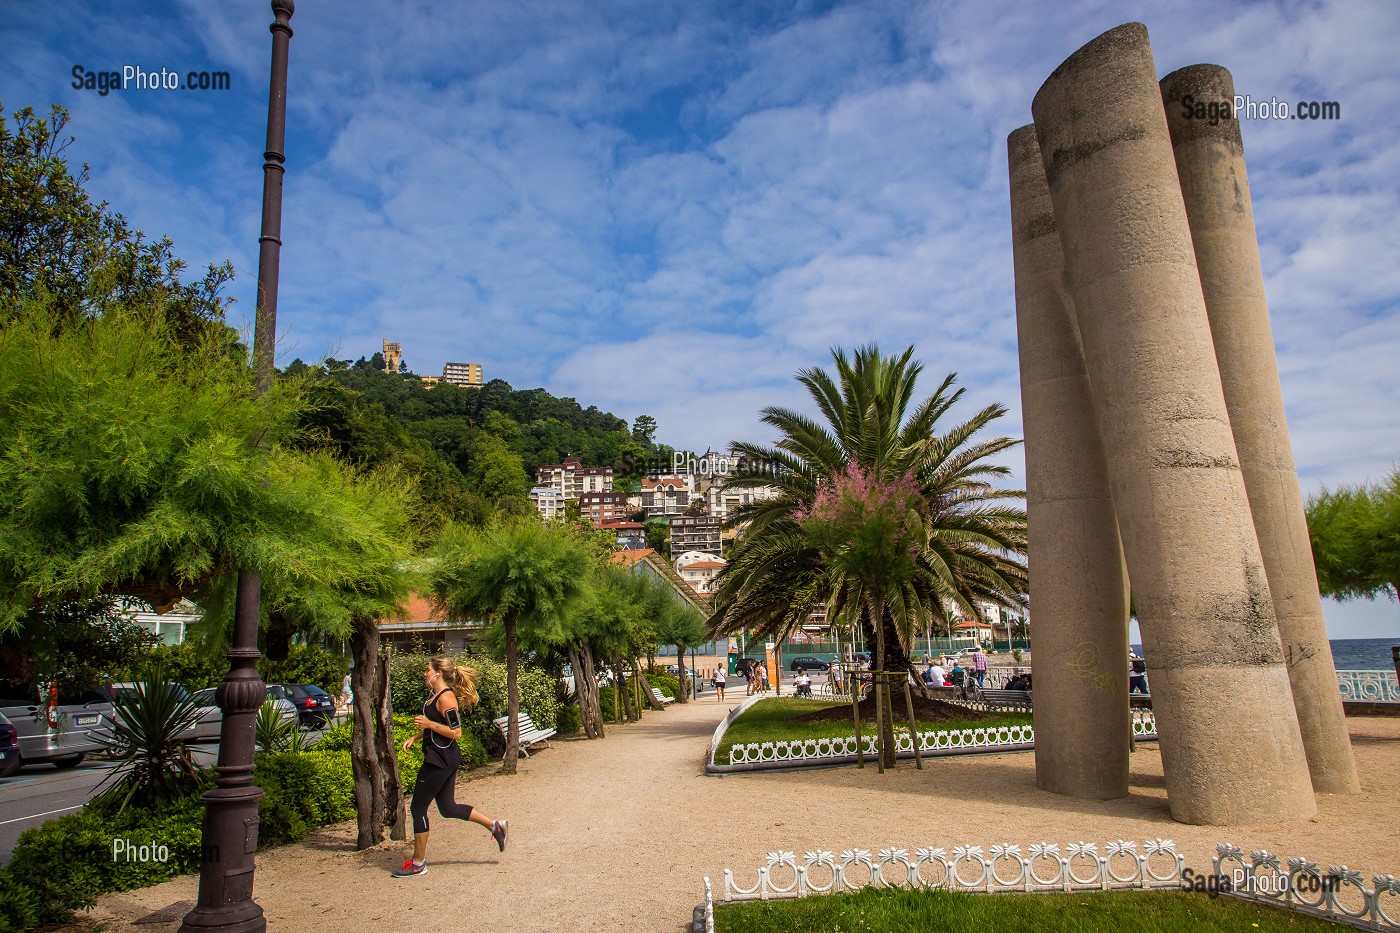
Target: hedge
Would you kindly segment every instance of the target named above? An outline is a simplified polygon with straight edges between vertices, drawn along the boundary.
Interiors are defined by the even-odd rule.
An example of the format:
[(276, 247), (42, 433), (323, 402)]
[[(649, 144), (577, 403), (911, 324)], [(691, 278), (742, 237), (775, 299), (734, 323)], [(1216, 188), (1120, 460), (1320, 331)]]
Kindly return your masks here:
[[(101, 894), (143, 887), (199, 870), (204, 810), (199, 795), (214, 784), (208, 774), (184, 796), (165, 805), (127, 808), (123, 813), (101, 800), (91, 801), (80, 811), (51, 820), (21, 833), (8, 865), (0, 869), (0, 933), (70, 920), (72, 911), (90, 908)], [(306, 752), (269, 752), (256, 755), (254, 780), (265, 793), (259, 804), (259, 847), (273, 846), (298, 840), (315, 828), (356, 817), (351, 756), (348, 750), (318, 747)], [(132, 846), (165, 846), (166, 860), (139, 862), (112, 858), (117, 838)], [(423, 760), (421, 752), (400, 755), (400, 770), (410, 790)], [(483, 764), (486, 754), (470, 736), (464, 736), (464, 757)]]

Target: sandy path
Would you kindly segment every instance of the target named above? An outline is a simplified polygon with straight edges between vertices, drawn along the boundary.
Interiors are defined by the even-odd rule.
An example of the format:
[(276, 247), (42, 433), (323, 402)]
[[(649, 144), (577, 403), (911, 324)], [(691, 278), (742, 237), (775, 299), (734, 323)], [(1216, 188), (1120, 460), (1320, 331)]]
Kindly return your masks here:
[[(1400, 718), (1349, 718), (1365, 792), (1357, 798), (1319, 796), (1319, 816), (1311, 822), (1225, 829), (1178, 825), (1169, 818), (1156, 744), (1141, 745), (1132, 758), (1132, 794), (1121, 801), (1077, 801), (1036, 791), (1032, 754), (937, 759), (918, 773), (910, 762), (883, 776), (853, 768), (706, 777), (701, 763), (715, 725), (731, 705), (710, 701), (649, 712), (641, 723), (610, 727), (605, 741), (560, 741), (522, 764), (513, 779), (484, 768), (459, 782), (457, 797), (511, 823), (510, 849), (502, 856), (482, 828), (443, 819), (432, 810), (431, 872), (420, 879), (391, 879), (388, 869), (404, 857), (402, 843), (355, 853), (351, 823), (327, 828), (301, 842), (259, 854), (256, 893), (273, 930), (337, 933), (360, 930), (556, 930), (680, 931), (702, 896), (702, 878), (708, 874), (722, 892), (722, 870), (731, 866), (746, 885), (768, 850), (899, 846), (1128, 840), (1174, 838), (1192, 866), (1206, 867), (1219, 841), (1358, 868), (1369, 874), (1400, 871)], [(197, 877), (185, 877), (155, 887), (103, 898), (92, 915), (117, 931), (174, 931), (179, 923), (132, 926), (130, 921), (178, 901), (196, 898)]]

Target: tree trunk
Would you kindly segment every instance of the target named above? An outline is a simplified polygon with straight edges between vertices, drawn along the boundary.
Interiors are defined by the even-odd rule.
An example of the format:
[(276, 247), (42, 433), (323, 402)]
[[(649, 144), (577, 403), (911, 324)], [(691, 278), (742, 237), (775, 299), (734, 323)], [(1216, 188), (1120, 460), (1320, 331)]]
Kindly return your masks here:
[(655, 710), (664, 711), (665, 705), (658, 700), (651, 689), (649, 681), (645, 675), (639, 670), (637, 676), (641, 689), (641, 695), (643, 700), (647, 706)]
[(397, 747), (393, 728), (391, 699), (389, 688), (392, 647), (387, 645), (377, 658), (378, 674), (374, 699), (378, 720), (378, 727), (376, 731), (376, 751), (378, 768), (382, 776), (384, 808), (382, 817), (384, 824), (390, 828), (390, 839), (403, 840), (407, 838), (407, 824), (403, 786), (397, 763)]
[[(872, 684), (876, 703), (881, 761), (884, 767), (893, 767), (895, 763), (895, 750), (893, 720), (888, 679), (881, 677)], [(872, 619), (879, 620), (880, 624), (873, 626), (876, 634), (876, 646), (875, 657), (880, 660), (879, 668), (888, 672), (889, 648), (888, 628), (885, 623), (884, 602), (878, 599), (873, 599), (868, 612)], [(893, 641), (897, 647), (899, 642), (896, 636)], [(907, 667), (907, 655), (904, 655), (904, 663)], [(899, 653), (903, 655), (902, 646)]]
[(357, 849), (366, 849), (383, 841), (384, 809), (384, 775), (377, 765), (375, 699), (377, 692), (379, 641), (378, 628), (372, 620), (358, 620), (351, 641), (354, 669), (352, 677), (353, 711), (352, 765), (357, 816)]
[(281, 662), (286, 660), (289, 654), (293, 629), (291, 623), (279, 612), (271, 612), (263, 632), (264, 654), (270, 662)]
[(507, 616), (505, 622), (508, 701), (508, 726), (506, 746), (501, 773), (516, 774), (520, 740), (519, 721), (520, 707), (518, 677), (518, 651), (515, 619)]
[(616, 705), (619, 718), (619, 722), (625, 721), (630, 722), (635, 721), (640, 717), (634, 714), (631, 692), (631, 684), (626, 675), (622, 660), (618, 660), (615, 665), (615, 673)]
[(688, 703), (689, 685), (685, 663), (685, 649), (681, 646), (677, 644), (678, 674), (679, 685), (676, 700), (677, 703)]
[(574, 671), (575, 691), (579, 702), (582, 725), (586, 736), (590, 739), (604, 738), (604, 730), (598, 685), (590, 646), (585, 642), (577, 644), (569, 646), (570, 663)]

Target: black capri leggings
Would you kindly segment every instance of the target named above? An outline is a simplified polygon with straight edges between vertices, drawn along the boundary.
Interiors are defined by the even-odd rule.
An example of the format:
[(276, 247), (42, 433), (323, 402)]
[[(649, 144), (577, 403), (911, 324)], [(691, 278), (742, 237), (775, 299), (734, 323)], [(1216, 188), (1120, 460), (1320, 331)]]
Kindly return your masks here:
[(429, 825), (427, 814), (429, 805), (435, 799), (439, 810), (444, 817), (468, 820), (473, 810), (470, 805), (457, 803), (454, 798), (456, 770), (426, 765), (420, 770), (410, 805), (415, 833), (428, 833)]

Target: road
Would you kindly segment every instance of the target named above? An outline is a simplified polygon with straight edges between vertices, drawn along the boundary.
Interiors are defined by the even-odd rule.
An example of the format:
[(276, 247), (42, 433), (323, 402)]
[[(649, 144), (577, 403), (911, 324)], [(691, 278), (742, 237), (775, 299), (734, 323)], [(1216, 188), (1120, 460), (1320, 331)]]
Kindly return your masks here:
[[(17, 776), (0, 779), (0, 863), (7, 862), (22, 831), (68, 813), (75, 812), (91, 797), (112, 768), (111, 763), (89, 758), (73, 769), (59, 770), (49, 765), (35, 765), (24, 768)], [(217, 754), (217, 742), (192, 746), (196, 762), (206, 766), (214, 764)]]

